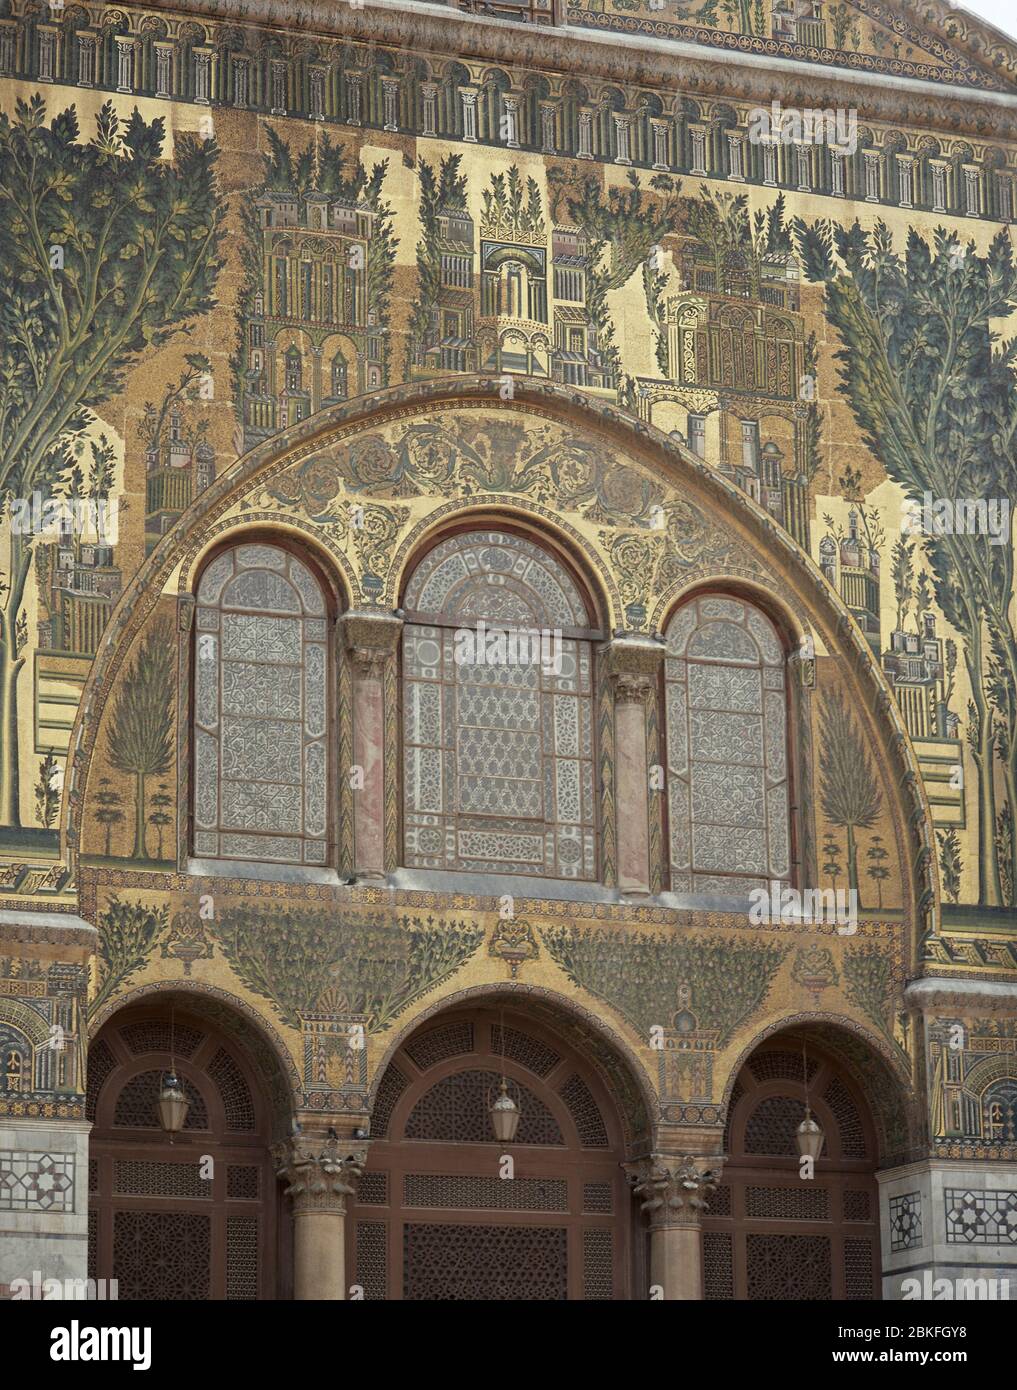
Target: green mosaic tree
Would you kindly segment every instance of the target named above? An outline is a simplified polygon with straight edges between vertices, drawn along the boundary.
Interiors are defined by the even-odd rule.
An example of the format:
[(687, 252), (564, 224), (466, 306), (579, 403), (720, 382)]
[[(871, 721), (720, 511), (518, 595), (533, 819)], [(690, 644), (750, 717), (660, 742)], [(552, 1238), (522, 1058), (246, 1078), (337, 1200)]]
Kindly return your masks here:
[(961, 886), (962, 860), (959, 840), (955, 829), (951, 827), (948, 831), (938, 831), (939, 855), (939, 863), (943, 890), (949, 900), (954, 903), (958, 902)]
[(211, 370), (211, 362), (204, 354), (189, 353), (185, 355), (185, 366), (178, 381), (167, 383), (158, 409), (152, 401), (145, 402), (144, 415), (138, 426), (138, 433), (148, 450), (158, 451), (162, 443), (163, 430), (167, 419), (174, 405), (192, 401), (198, 398), (198, 383), (205, 379)]
[(121, 796), (112, 786), (111, 779), (103, 776), (99, 781), (99, 788), (96, 794), (97, 809), (95, 813), (95, 819), (105, 830), (105, 857), (111, 857), (111, 841), (113, 828), (124, 822)]
[(147, 858), (146, 829), (146, 784), (148, 777), (165, 774), (172, 764), (172, 723), (171, 701), (174, 685), (174, 646), (172, 626), (162, 619), (143, 638), (139, 652), (118, 693), (114, 707), (108, 741), (110, 763), (118, 770), (135, 776), (135, 835), (131, 858)]
[(113, 488), (115, 473), (115, 449), (104, 432), (98, 441), (90, 440), (91, 464), (89, 469), (88, 490), (90, 500), (96, 505), (97, 527), (97, 540), (103, 544), (108, 538), (106, 533), (105, 520), (102, 508), (107, 503)]
[(620, 355), (614, 341), (614, 327), (608, 303), (608, 294), (626, 284), (636, 271), (643, 269), (648, 311), (656, 322), (664, 279), (647, 265), (654, 247), (659, 247), (667, 233), (679, 231), (684, 211), (679, 182), (664, 174), (655, 174), (649, 181), (649, 189), (644, 189), (635, 170), (628, 170), (627, 187), (612, 186), (605, 190), (598, 175), (579, 177), (574, 167), (555, 166), (547, 175), (552, 220), (581, 228), (587, 236), (590, 267), (587, 303), (591, 321), (597, 330), (603, 358), (617, 374), (620, 368)]
[(913, 598), (914, 567), (913, 569), (914, 543), (902, 536), (894, 544), (892, 555), (892, 577), (897, 608), (896, 613), (896, 626), (898, 631), (903, 631)]
[[(798, 219), (793, 225), (807, 276), (825, 287), (825, 314), (840, 336), (841, 385), (868, 447), (913, 502), (921, 504), (926, 494), (953, 502), (992, 498), (1007, 505), (1010, 520), (1017, 498), (1017, 343), (1001, 340), (998, 325), (1017, 312), (1017, 271), (1007, 229), (1000, 229), (983, 256), (941, 226), (927, 238), (912, 228), (903, 252), (895, 251), (890, 230), (880, 219), (869, 232), (857, 222), (845, 229), (825, 219), (808, 224)], [(978, 776), (979, 902), (993, 907), (1003, 904), (1000, 852), (1007, 854), (1009, 881), (1017, 881), (1017, 838), (997, 835), (997, 774), (1011, 810), (1017, 805), (1017, 634), (1014, 617), (1014, 555), (1009, 532), (1000, 544), (982, 529), (954, 527), (921, 537), (937, 606), (960, 636), (971, 692), (969, 741)]]
[(823, 752), (820, 768), (821, 802), (827, 821), (846, 831), (846, 862), (849, 890), (859, 890), (856, 830), (870, 828), (880, 812), (881, 799), (865, 740), (840, 690), (831, 690), (823, 700), (820, 712), (821, 744)]
[(882, 842), (882, 837), (878, 834), (874, 834), (871, 838), (871, 842), (866, 854), (869, 865), (866, 875), (877, 884), (877, 906), (882, 911), (882, 884), (887, 881), (890, 875), (885, 863), (889, 856), (887, 851)]
[(824, 873), (831, 877), (835, 892), (838, 878), (843, 871), (840, 861), (841, 848), (837, 843), (832, 834), (828, 833), (824, 838), (823, 847), (824, 862), (822, 868)]
[(170, 811), (173, 805), (173, 798), (168, 792), (165, 784), (160, 784), (158, 791), (151, 797), (151, 805), (153, 809), (148, 818), (148, 823), (157, 830), (157, 858), (162, 861), (164, 857), (164, 830), (173, 823)]
[[(166, 127), (161, 117), (146, 123), (137, 110), (123, 124), (109, 101), (99, 110), (92, 139), (82, 143), (73, 106), (46, 121), (46, 103), (39, 94), (14, 102), (14, 116), (0, 112), (0, 359), (0, 496), (5, 506), (38, 490), (47, 495), (74, 466), (73, 444), (91, 420), (93, 410), (123, 388), (125, 376), (143, 352), (162, 345), (213, 306), (212, 292), (222, 263), (215, 258), (224, 216), (215, 186), (216, 144), (178, 132), (172, 160), (162, 158)], [(32, 536), (12, 533), (0, 623), (0, 825), (20, 826), (17, 688), (26, 653), (25, 587), (31, 568)]]
[(37, 817), (41, 825), (46, 829), (51, 829), (56, 820), (59, 809), (60, 793), (55, 783), (58, 765), (53, 753), (48, 753), (40, 764), (38, 780), (35, 791)]
[(165, 905), (149, 907), (143, 904), (125, 903), (114, 896), (98, 918), (99, 941), (97, 950), (98, 990), (89, 1007), (89, 1014), (93, 1016), (144, 964), (158, 937), (165, 931), (168, 921), (168, 909)]
[(439, 301), (441, 290), (441, 255), (439, 247), (439, 213), (465, 211), (467, 207), (467, 180), (459, 171), (462, 155), (454, 154), (443, 158), (437, 171), (422, 158), (418, 161), (420, 239), (416, 251), (417, 277), (417, 296), (409, 318), (404, 378), (409, 381), (412, 366), (419, 365), (426, 343), (432, 315)]

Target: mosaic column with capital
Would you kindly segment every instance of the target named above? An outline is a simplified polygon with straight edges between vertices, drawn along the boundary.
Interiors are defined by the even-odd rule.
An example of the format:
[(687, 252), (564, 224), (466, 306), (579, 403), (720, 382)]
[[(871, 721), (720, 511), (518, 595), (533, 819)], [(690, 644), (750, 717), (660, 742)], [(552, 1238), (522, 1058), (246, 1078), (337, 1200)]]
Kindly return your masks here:
[(366, 1160), (366, 1149), (349, 1147), (338, 1139), (300, 1134), (277, 1146), (272, 1152), (277, 1174), (286, 1184), (286, 1194), (292, 1199), (294, 1219), (294, 1299), (302, 1301), (337, 1301), (347, 1298), (345, 1262), (345, 1218), (347, 1197), (355, 1197)]
[(702, 1219), (708, 1207), (708, 1199), (719, 1181), (721, 1159), (687, 1156), (680, 1158), (659, 1154), (625, 1165), (629, 1183), (648, 1221), (650, 1237), (650, 1297), (667, 1301), (702, 1301), (703, 1293)]
[(403, 622), (390, 614), (352, 610), (341, 616), (340, 625), (352, 672), (353, 744), (353, 769), (340, 770), (352, 788), (354, 815), (354, 868), (358, 878), (381, 879), (386, 871), (385, 835), (386, 819), (386, 679), (394, 668)]
[(659, 678), (659, 673), (665, 650), (663, 644), (644, 637), (629, 637), (612, 639), (605, 650), (606, 668), (614, 690), (616, 819), (617, 827), (617, 885), (622, 893), (651, 893), (650, 830), (650, 760), (648, 756), (647, 715)]

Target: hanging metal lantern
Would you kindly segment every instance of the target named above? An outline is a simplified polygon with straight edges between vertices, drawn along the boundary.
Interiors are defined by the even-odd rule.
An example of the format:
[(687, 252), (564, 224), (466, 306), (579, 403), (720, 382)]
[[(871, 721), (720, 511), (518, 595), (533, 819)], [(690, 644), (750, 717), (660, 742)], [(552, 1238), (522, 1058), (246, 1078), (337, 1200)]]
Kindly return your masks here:
[(521, 1116), (520, 1109), (516, 1102), (508, 1093), (506, 1080), (504, 1075), (501, 1080), (500, 1093), (491, 1106), (489, 1112), (495, 1136), (500, 1142), (511, 1143), (515, 1137)]
[(171, 1135), (179, 1133), (183, 1128), (189, 1108), (190, 1102), (181, 1088), (177, 1076), (171, 1072), (165, 1077), (158, 1097), (157, 1106), (160, 1122), (164, 1131)]
[(796, 1139), (799, 1155), (815, 1160), (820, 1157), (825, 1140), (825, 1134), (818, 1122), (814, 1119), (807, 1105), (805, 1116), (796, 1131)]

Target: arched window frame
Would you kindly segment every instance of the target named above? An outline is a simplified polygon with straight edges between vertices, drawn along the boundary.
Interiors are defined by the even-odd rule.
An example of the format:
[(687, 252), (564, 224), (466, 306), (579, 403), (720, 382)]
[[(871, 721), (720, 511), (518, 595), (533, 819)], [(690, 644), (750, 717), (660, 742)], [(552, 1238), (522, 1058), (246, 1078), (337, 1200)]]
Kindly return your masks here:
[[(400, 802), (402, 813), (402, 862), (410, 868), (441, 868), (448, 872), (502, 873), (519, 875), (519, 868), (473, 867), (459, 863), (411, 864), (410, 831), (407, 825), (408, 793), (407, 687), (411, 679), (407, 674), (406, 639), (409, 628), (420, 626), (456, 630), (462, 624), (440, 613), (415, 611), (407, 598), (418, 571), (435, 549), (459, 535), (474, 533), (497, 533), (520, 538), (543, 552), (558, 564), (572, 582), (586, 611), (589, 627), (563, 629), (563, 638), (588, 643), (589, 667), (588, 707), (590, 712), (590, 747), (589, 762), (592, 781), (592, 818), (585, 824), (592, 835), (592, 861), (583, 863), (583, 871), (573, 877), (549, 870), (527, 875), (539, 881), (599, 882), (602, 853), (601, 836), (600, 754), (597, 733), (599, 645), (606, 638), (600, 605), (592, 585), (585, 578), (573, 558), (544, 533), (496, 516), (479, 516), (447, 529), (432, 537), (407, 567), (401, 602), (405, 624), (400, 650), (399, 683), (401, 694), (400, 742)], [(459, 814), (458, 808), (446, 817), (454, 824)], [(497, 620), (488, 620), (488, 627), (497, 626)]]
[[(187, 821), (182, 868), (188, 857), (225, 864), (252, 862), (268, 864), (287, 870), (321, 871), (337, 868), (336, 829), (338, 813), (336, 767), (337, 718), (336, 699), (337, 686), (336, 617), (344, 606), (340, 592), (314, 555), (285, 536), (258, 531), (229, 537), (204, 556), (193, 583), (195, 613), (186, 648), (189, 677), (186, 700), (189, 755), (185, 762), (187, 782), (181, 784), (181, 803), (187, 807)], [(200, 824), (196, 808), (198, 791), (197, 764), (198, 733), (208, 729), (198, 723), (200, 640), (206, 634), (202, 627), (202, 609), (214, 608), (221, 615), (224, 584), (215, 606), (202, 602), (201, 583), (219, 558), (246, 546), (266, 546), (285, 555), (288, 573), (291, 559), (300, 562), (321, 594), (322, 614), (309, 613), (303, 603), (299, 621), (320, 624), (310, 629), (313, 636), (302, 635), (300, 672), (303, 692), (304, 653), (309, 645), (323, 646), (322, 671), (324, 698), (324, 826), (322, 835), (303, 833), (306, 820), (306, 770), (301, 781), (302, 831), (290, 837), (301, 843), (299, 856), (287, 859), (272, 857), (259, 848), (257, 856), (223, 852), (223, 837), (247, 834), (249, 838), (267, 840), (271, 833), (222, 829), (220, 800), (220, 823), (214, 830)], [(220, 843), (215, 853), (210, 846), (209, 835), (214, 835)], [(285, 616), (278, 613), (261, 611), (261, 616)], [(324, 846), (308, 854), (307, 845)], [(217, 656), (217, 670), (221, 670), (221, 656)], [(222, 772), (220, 768), (219, 781), (221, 799)]]
[[(702, 589), (681, 596), (662, 627), (667, 649), (660, 678), (661, 720), (661, 758), (667, 770), (666, 783), (668, 790), (664, 806), (664, 849), (667, 877), (672, 892), (693, 896), (706, 894), (731, 898), (734, 903), (747, 900), (753, 888), (764, 887), (769, 890), (771, 884), (800, 887), (799, 846), (801, 842), (796, 792), (799, 759), (798, 736), (803, 717), (790, 663), (792, 645), (787, 635), (787, 623), (754, 593), (732, 587), (721, 589)], [(780, 653), (779, 662), (761, 663), (761, 669), (779, 670), (782, 674), (780, 711), (783, 719), (783, 744), (786, 840), (787, 846), (786, 873), (738, 874), (715, 870), (696, 873), (692, 852), (691, 767), (686, 778), (677, 777), (672, 762), (672, 704), (670, 698), (674, 672), (672, 649), (673, 626), (681, 614), (702, 600), (731, 600), (758, 614), (772, 634)], [(688, 862), (684, 865), (676, 860), (674, 835), (678, 814), (676, 804), (682, 782), (689, 788), (690, 813), (684, 818), (688, 829)], [(729, 882), (722, 886), (696, 882), (708, 877)], [(763, 696), (774, 695), (774, 691), (764, 687)], [(697, 629), (698, 624), (687, 633), (686, 642)], [(678, 660), (687, 665), (684, 649)], [(769, 833), (769, 808), (764, 826)], [(764, 774), (764, 793), (770, 789)], [(764, 720), (763, 739), (767, 734)]]

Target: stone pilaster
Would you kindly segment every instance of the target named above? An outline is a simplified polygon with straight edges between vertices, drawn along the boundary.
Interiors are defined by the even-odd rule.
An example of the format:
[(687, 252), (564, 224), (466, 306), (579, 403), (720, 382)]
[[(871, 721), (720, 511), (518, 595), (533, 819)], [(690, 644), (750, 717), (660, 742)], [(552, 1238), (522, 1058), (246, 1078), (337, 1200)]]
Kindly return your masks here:
[(617, 884), (622, 893), (647, 893), (651, 892), (650, 835), (650, 760), (648, 756), (647, 725), (648, 708), (655, 695), (665, 649), (663, 644), (640, 637), (614, 639), (606, 648), (606, 669), (613, 686), (615, 711), (615, 781), (617, 801)]
[(24, 1288), (51, 1280), (82, 1280), (87, 1277), (88, 1133), (91, 1127), (85, 1117), (88, 965), (99, 939), (94, 927), (71, 913), (0, 910), (0, 1021), (4, 1026), (4, 1084), (0, 1088), (0, 1166), (5, 1180), (0, 1184), (0, 1300), (12, 1287), (20, 1298)]
[(1012, 1031), (1017, 1012), (1017, 985), (1009, 981), (926, 977), (909, 983), (903, 1001), (913, 1012), (914, 1028), (921, 1033), (929, 1081), (926, 1143), (918, 1145), (895, 1167), (882, 1167), (876, 1175), (879, 1186), (883, 1299), (1017, 1301), (1017, 1145), (1013, 1143), (1008, 1101), (1012, 1061)]
[(387, 709), (386, 690), (394, 683), (388, 678), (393, 671), (403, 622), (389, 614), (353, 610), (343, 615), (339, 624), (352, 669), (353, 699), (353, 768), (341, 770), (353, 794), (354, 820), (354, 868), (358, 876), (380, 879), (386, 870), (386, 804), (395, 766), (386, 769), (386, 753), (395, 758), (395, 747), (387, 748), (386, 729), (391, 725), (391, 711)]
[(648, 1222), (650, 1237), (650, 1297), (670, 1301), (698, 1301), (703, 1299), (702, 1252), (702, 1218), (708, 1207), (708, 1199), (719, 1181), (721, 1159), (689, 1156), (678, 1158), (667, 1155), (654, 1155), (626, 1165), (629, 1183)]
[(345, 1219), (347, 1198), (355, 1196), (366, 1161), (366, 1147), (343, 1144), (338, 1138), (300, 1134), (275, 1147), (273, 1153), (277, 1174), (287, 1184), (286, 1192), (293, 1202), (294, 1226), (294, 1299), (304, 1301), (338, 1301), (347, 1298), (345, 1266)]

